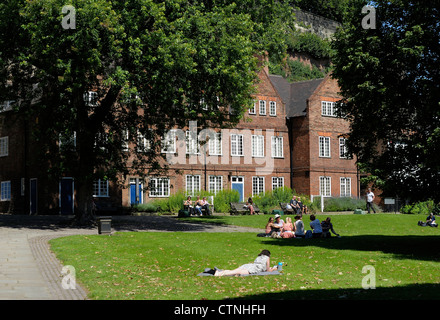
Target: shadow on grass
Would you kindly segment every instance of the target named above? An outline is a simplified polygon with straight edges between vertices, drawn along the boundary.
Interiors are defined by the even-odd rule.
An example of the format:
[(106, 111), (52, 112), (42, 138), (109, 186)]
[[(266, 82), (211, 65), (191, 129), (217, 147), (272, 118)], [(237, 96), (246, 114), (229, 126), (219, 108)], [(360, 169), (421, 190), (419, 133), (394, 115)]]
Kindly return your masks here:
[(412, 284), (412, 285), (393, 287), (378, 287), (374, 289), (364, 289), (360, 288), (354, 289), (310, 289), (285, 291), (277, 293), (266, 293), (241, 297), (233, 300), (320, 300), (419, 300), (436, 300), (440, 299), (440, 284)]
[[(111, 227), (115, 231), (164, 231), (173, 232), (177, 231), (198, 232), (208, 232), (214, 230), (215, 226), (224, 227), (228, 227), (227, 223), (223, 222), (221, 217), (213, 216), (207, 221), (208, 217), (201, 219), (194, 218), (182, 219), (178, 219), (174, 217), (154, 216), (124, 216), (116, 215), (112, 217)], [(74, 223), (74, 216), (52, 215), (38, 215), (34, 216), (28, 215), (5, 215), (0, 214), (0, 227), (19, 229), (48, 230), (56, 231), (70, 229), (97, 229), (97, 222), (90, 225), (79, 225)]]
[(385, 235), (356, 235), (354, 236), (348, 236), (340, 238), (335, 237), (322, 239), (303, 239), (299, 238), (289, 239), (271, 239), (264, 241), (264, 245), (285, 246), (294, 246), (299, 247), (312, 246), (324, 248), (328, 249), (343, 250), (370, 251), (380, 251), (389, 254), (393, 254), (395, 258), (402, 259), (412, 259), (423, 260), (440, 261), (440, 251), (436, 248), (440, 248), (440, 236), (422, 235), (424, 236), (407, 236)]

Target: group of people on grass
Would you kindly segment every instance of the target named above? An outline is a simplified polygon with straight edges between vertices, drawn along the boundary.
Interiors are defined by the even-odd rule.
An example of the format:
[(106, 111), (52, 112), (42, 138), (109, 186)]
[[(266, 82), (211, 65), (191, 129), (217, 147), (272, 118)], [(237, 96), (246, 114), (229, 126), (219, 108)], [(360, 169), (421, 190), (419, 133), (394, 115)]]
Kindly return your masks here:
[(286, 221), (282, 220), (280, 215), (276, 213), (275, 217), (270, 217), (267, 224), (266, 224), (264, 237), (283, 238), (307, 238), (311, 237), (316, 238), (324, 238), (331, 237), (331, 233), (339, 237), (339, 234), (336, 233), (333, 228), (333, 224), (331, 222), (331, 218), (327, 217), (322, 223), (314, 215), (310, 215), (310, 226), (311, 230), (305, 231), (305, 227), (301, 215), (296, 215), (293, 223), (291, 217), (286, 217)]
[(184, 208), (189, 211), (189, 215), (194, 215), (203, 216), (203, 211), (201, 210), (205, 210), (205, 214), (210, 216), (211, 212), (210, 209), (210, 205), (204, 196), (201, 200), (199, 196), (197, 196), (197, 200), (193, 202), (191, 199), (191, 196), (188, 196), (186, 201), (184, 201)]

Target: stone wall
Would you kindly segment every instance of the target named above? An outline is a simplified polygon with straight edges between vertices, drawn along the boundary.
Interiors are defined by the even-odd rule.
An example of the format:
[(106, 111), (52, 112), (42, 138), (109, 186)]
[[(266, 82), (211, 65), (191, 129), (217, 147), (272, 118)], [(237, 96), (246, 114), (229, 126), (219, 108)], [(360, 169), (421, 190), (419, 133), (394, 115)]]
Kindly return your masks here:
[(299, 30), (312, 32), (316, 34), (322, 38), (329, 38), (335, 33), (338, 26), (341, 26), (338, 22), (319, 16), (315, 14), (299, 10), (294, 10), (295, 15), (296, 19), (295, 27)]

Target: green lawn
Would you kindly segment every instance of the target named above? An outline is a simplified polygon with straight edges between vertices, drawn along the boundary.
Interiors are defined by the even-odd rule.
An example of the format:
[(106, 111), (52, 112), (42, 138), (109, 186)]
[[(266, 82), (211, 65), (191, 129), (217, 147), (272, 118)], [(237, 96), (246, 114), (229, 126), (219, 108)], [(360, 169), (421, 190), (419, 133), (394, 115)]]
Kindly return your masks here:
[[(256, 233), (195, 233), (123, 232), (112, 235), (74, 236), (50, 240), (52, 249), (64, 265), (73, 265), (76, 270), (77, 281), (87, 288), (91, 299), (170, 299), (185, 300), (238, 298), (251, 299), (440, 299), (440, 228), (418, 227), (417, 220), (424, 220), (425, 216), (377, 214), (373, 215), (331, 215), (335, 229), (343, 237), (328, 239), (276, 239), (256, 237)], [(283, 276), (249, 277), (198, 277), (205, 267), (233, 268), (252, 261), (263, 248), (272, 252), (271, 265), (284, 261)], [(199, 218), (192, 221), (226, 223), (263, 228), (269, 216), (222, 216)], [(374, 266), (376, 289), (362, 289), (363, 278), (373, 274), (361, 272), (364, 266)], [(308, 228), (309, 217), (305, 216), (304, 221)], [(326, 217), (318, 215), (320, 220)]]

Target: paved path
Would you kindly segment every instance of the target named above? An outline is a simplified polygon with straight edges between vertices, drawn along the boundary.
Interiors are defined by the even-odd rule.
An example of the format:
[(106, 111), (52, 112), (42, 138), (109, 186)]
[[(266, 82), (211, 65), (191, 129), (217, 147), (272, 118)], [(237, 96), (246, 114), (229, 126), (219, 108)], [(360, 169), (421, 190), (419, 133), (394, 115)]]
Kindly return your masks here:
[[(76, 283), (76, 289), (63, 289), (61, 283), (63, 276), (61, 271), (63, 267), (49, 248), (48, 241), (53, 238), (77, 234), (98, 234), (97, 228), (82, 228), (70, 226), (70, 217), (56, 216), (22, 216), (0, 215), (0, 300), (82, 300), (87, 299), (87, 292)], [(112, 223), (112, 231), (129, 231), (170, 232), (176, 231), (191, 232), (263, 232), (258, 229), (219, 225), (199, 224), (178, 221), (175, 217), (162, 217), (154, 216), (150, 217), (114, 216)]]

